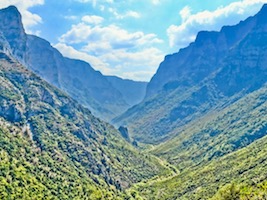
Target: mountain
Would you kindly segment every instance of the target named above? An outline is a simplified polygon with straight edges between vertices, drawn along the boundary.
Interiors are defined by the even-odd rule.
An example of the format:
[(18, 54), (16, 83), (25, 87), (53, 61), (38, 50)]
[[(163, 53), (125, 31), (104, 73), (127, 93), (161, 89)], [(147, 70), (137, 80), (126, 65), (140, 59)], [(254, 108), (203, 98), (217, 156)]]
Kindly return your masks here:
[(258, 14), (245, 20), (234, 26), (226, 26), (222, 28), (220, 32), (211, 32), (203, 31), (198, 34), (196, 40), (186, 48), (181, 50), (175, 54), (166, 56), (164, 61), (160, 65), (159, 69), (148, 85), (145, 100), (141, 103), (131, 108), (126, 112), (113, 120), (114, 124), (127, 126), (132, 137), (138, 141), (146, 143), (158, 143), (170, 139), (172, 131), (180, 132), (183, 130), (183, 126), (213, 112), (218, 112), (244, 96), (260, 88), (266, 83), (267, 71), (267, 62), (266, 58), (267, 38), (266, 32), (267, 26), (267, 6), (265, 5)]
[(44, 198), (63, 199), (82, 199), (86, 198), (93, 199), (125, 199), (127, 195), (124, 190), (137, 182), (151, 178), (159, 174), (168, 173), (168, 168), (160, 163), (155, 157), (139, 151), (126, 142), (115, 128), (93, 116), (90, 111), (79, 104), (63, 92), (48, 83), (19, 63), (13, 58), (9, 44), (4, 38), (0, 37), (1, 44), (0, 55), (0, 154), (1, 161), (0, 166), (1, 170), (0, 177), (0, 193), (1, 199), (12, 199), (33, 198), (40, 199)]
[(267, 133), (267, 124), (266, 120), (267, 112), (267, 84), (261, 88), (243, 97), (229, 106), (220, 111), (211, 113), (199, 119), (198, 121), (192, 122), (183, 127), (183, 131), (179, 132), (177, 131), (173, 131), (174, 137), (170, 140), (157, 146), (152, 150), (153, 154), (165, 158), (172, 164), (176, 165), (180, 171), (187, 168), (228, 154), (246, 146), (261, 138), (265, 137)]
[[(0, 59), (0, 199), (138, 199), (142, 200), (153, 199), (176, 199), (187, 200), (208, 199), (213, 200), (246, 199), (266, 199), (267, 189), (266, 157), (267, 149), (267, 5), (264, 5), (260, 12), (235, 26), (223, 27), (220, 32), (199, 32), (195, 42), (175, 54), (167, 56), (146, 89), (146, 83), (138, 83), (114, 77), (105, 76), (93, 70), (87, 62), (65, 58), (46, 41), (38, 37), (25, 34), (21, 22), (20, 15), (14, 6), (0, 11)], [(106, 106), (117, 100), (113, 95), (105, 92), (108, 86), (113, 88), (121, 102), (134, 106), (125, 113), (113, 121), (122, 126), (117, 130), (111, 125), (97, 118), (83, 105), (92, 106), (105, 112)], [(99, 91), (95, 93), (81, 84), (80, 79), (89, 84), (92, 80)], [(104, 94), (107, 98), (104, 107), (97, 108)], [(84, 90), (96, 99), (86, 99)], [(114, 111), (117, 104), (110, 105)]]
[(144, 99), (146, 92), (147, 82), (138, 81), (134, 81), (126, 79), (122, 79), (118, 77), (114, 76), (106, 76), (107, 80), (111, 83), (113, 87), (117, 89), (122, 95), (123, 98), (126, 102), (128, 104), (131, 106), (133, 106), (139, 103)]
[(133, 188), (137, 193), (145, 199), (179, 199), (184, 200), (209, 199), (216, 200), (239, 199), (243, 200), (248, 199), (264, 199), (266, 194), (267, 175), (264, 170), (267, 164), (266, 155), (267, 151), (267, 125), (266, 121), (267, 111), (267, 85), (249, 94), (234, 103), (230, 106), (219, 112), (213, 113), (198, 120), (197, 122), (188, 124), (179, 136), (165, 142), (153, 148), (150, 152), (166, 160), (177, 168), (180, 173), (165, 179), (160, 179), (143, 184), (138, 185)]
[[(107, 77), (96, 71), (87, 63), (83, 61), (63, 57), (61, 53), (50, 45), (50, 43), (45, 40), (33, 35), (29, 35), (25, 33), (21, 20), (21, 16), (16, 7), (12, 6), (7, 8), (0, 10), (0, 31), (6, 39), (10, 46), (13, 55), (22, 63), (37, 74), (50, 83), (56, 86), (66, 92), (72, 97), (91, 110), (93, 114), (107, 121), (127, 110), (131, 106), (141, 101), (144, 96), (144, 87), (142, 83), (132, 81), (131, 83), (127, 80), (116, 78)], [(129, 92), (131, 89), (136, 92), (134, 96)], [(123, 84), (123, 87), (119, 86), (115, 80), (119, 80), (119, 84)], [(129, 86), (132, 88), (125, 89)]]

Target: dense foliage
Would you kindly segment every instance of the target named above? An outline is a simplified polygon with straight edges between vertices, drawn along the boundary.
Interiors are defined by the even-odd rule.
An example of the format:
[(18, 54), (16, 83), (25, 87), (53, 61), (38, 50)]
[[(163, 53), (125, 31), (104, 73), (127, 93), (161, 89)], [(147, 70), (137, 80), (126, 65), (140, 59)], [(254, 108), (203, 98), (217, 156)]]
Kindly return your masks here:
[(81, 167), (77, 162), (75, 165), (67, 161), (62, 155), (50, 154), (51, 152), (43, 151), (37, 146), (33, 142), (26, 133), (24, 134), (20, 131), (14, 131), (14, 127), (9, 126), (8, 129), (2, 125), (0, 128), (0, 143), (1, 147), (0, 156), (0, 174), (0, 199), (73, 199), (77, 198), (84, 199), (113, 199), (115, 195), (118, 196), (117, 192), (106, 184), (105, 182), (95, 177), (100, 183), (98, 184), (86, 175), (86, 170)]
[(188, 125), (184, 126), (182, 132), (178, 129), (172, 132), (174, 138), (154, 148), (153, 153), (157, 155), (165, 158), (170, 162), (178, 166), (180, 170), (186, 169), (187, 167), (211, 160), (217, 157), (223, 156), (243, 147), (245, 147), (254, 141), (263, 137), (266, 135), (267, 127), (267, 103), (266, 105), (267, 98), (266, 94), (267, 90), (266, 86), (250, 94), (245, 96), (239, 100), (223, 109), (216, 112), (215, 111), (193, 123), (189, 123)]
[(183, 200), (191, 199), (189, 200), (200, 199), (208, 199), (214, 196), (221, 187), (221, 191), (227, 190), (229, 189), (227, 185), (233, 183), (240, 185), (240, 194), (242, 198), (246, 199), (245, 195), (250, 196), (257, 195), (257, 190), (263, 194), (267, 192), (265, 185), (267, 178), (266, 166), (267, 164), (267, 137), (264, 138), (260, 139), (248, 146), (233, 153), (224, 156), (198, 165), (193, 167), (184, 169), (184, 171), (166, 180), (158, 180), (151, 183), (136, 186), (135, 190), (138, 190), (140, 195), (146, 199), (179, 199)]
[[(103, 122), (91, 115), (90, 111), (81, 106), (61, 92), (15, 62), (13, 59), (5, 59), (0, 61), (0, 116), (7, 122), (21, 128), (22, 132), (27, 132), (28, 140), (11, 135), (9, 141), (4, 148), (10, 148), (15, 151), (3, 152), (3, 156), (6, 160), (7, 166), (13, 165), (13, 161), (21, 163), (23, 158), (27, 158), (25, 155), (15, 153), (21, 150), (21, 153), (31, 151), (28, 155), (29, 159), (34, 159), (38, 160), (34, 168), (24, 172), (29, 175), (34, 171), (33, 177), (47, 177), (38, 181), (42, 186), (59, 198), (70, 193), (79, 185), (80, 189), (72, 195), (84, 195), (89, 197), (92, 189), (92, 195), (100, 196), (102, 199), (107, 194), (115, 194), (135, 183), (152, 177), (157, 174), (168, 173), (169, 170), (158, 162), (154, 157), (140, 152), (135, 149), (121, 137), (120, 133), (111, 126)], [(9, 138), (7, 131), (1, 131), (3, 141)], [(56, 180), (49, 180), (50, 175), (55, 177)], [(71, 190), (60, 188), (65, 185)], [(73, 182), (74, 187), (68, 186), (70, 182)], [(49, 185), (55, 187), (55, 190), (51, 190)], [(28, 182), (26, 181), (25, 187), (28, 187)], [(63, 173), (67, 173), (65, 178)], [(66, 184), (62, 184), (66, 179)], [(31, 162), (27, 159), (25, 162)], [(46, 176), (41, 173), (47, 173)]]

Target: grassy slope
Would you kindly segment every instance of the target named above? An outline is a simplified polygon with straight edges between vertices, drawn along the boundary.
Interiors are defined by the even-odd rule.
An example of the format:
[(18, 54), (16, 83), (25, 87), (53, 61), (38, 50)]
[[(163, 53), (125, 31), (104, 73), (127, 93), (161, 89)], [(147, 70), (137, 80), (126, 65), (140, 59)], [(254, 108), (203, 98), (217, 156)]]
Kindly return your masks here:
[[(242, 195), (257, 194), (257, 190), (267, 192), (266, 188), (262, 187), (259, 189), (255, 189), (257, 184), (264, 183), (267, 178), (266, 168), (267, 164), (267, 138), (265, 137), (246, 147), (235, 152), (194, 167), (188, 168), (178, 175), (170, 179), (161, 181), (159, 180), (150, 184), (139, 185), (134, 189), (138, 191), (139, 195), (146, 199), (188, 199), (192, 200), (197, 199), (208, 199), (215, 195), (218, 189), (230, 183), (234, 182), (241, 185), (254, 186), (249, 188), (243, 187)], [(220, 198), (224, 200), (228, 198)]]

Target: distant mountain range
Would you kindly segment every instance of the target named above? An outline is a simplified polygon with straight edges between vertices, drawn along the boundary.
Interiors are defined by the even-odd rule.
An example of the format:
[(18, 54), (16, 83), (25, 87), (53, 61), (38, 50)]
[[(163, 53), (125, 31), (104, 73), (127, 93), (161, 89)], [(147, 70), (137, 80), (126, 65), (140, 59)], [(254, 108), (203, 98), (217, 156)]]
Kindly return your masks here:
[[(0, 10), (0, 31), (9, 44), (12, 53), (18, 60), (45, 80), (66, 92), (80, 103), (90, 109), (93, 113), (95, 115), (107, 121), (125, 111), (130, 107), (138, 103), (144, 98), (146, 85), (146, 82), (138, 82), (126, 80), (116, 77), (113, 78), (102, 75), (99, 71), (95, 71), (90, 65), (90, 64), (80, 60), (71, 59), (63, 57), (61, 53), (50, 45), (50, 43), (43, 39), (33, 35), (29, 35), (25, 33), (21, 20), (21, 16), (16, 7), (10, 5), (10, 7)], [(134, 92), (129, 92), (128, 88), (129, 88)]]

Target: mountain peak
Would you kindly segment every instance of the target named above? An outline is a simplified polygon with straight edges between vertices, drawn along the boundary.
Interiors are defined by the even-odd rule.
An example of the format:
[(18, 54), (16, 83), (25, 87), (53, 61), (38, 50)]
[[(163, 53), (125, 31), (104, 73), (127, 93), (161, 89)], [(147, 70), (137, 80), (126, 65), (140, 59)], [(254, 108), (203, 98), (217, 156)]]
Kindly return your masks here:
[(0, 31), (3, 35), (4, 37), (10, 45), (13, 50), (12, 53), (16, 58), (22, 61), (24, 56), (24, 55), (21, 54), (21, 52), (25, 52), (25, 47), (26, 49), (25, 43), (26, 39), (26, 35), (22, 22), (22, 18), (20, 13), (16, 7), (14, 6), (9, 6), (9, 7), (2, 9), (0, 9)]
[(12, 5), (6, 8), (0, 9), (0, 20), (1, 18), (0, 25), (0, 30), (6, 37), (7, 35), (7, 33), (15, 29), (18, 30), (19, 30), (19, 32), (24, 34), (25, 33), (24, 28), (22, 22), (22, 18), (20, 13), (16, 7)]
[(260, 13), (263, 12), (267, 12), (267, 4), (264, 4), (261, 9), (260, 12)]
[(262, 24), (266, 24), (267, 10), (267, 4), (264, 4), (258, 14), (257, 14), (259, 22)]
[(7, 7), (0, 10), (2, 11), (16, 13), (20, 14), (19, 13), (19, 12), (16, 6), (12, 5), (11, 5)]
[[(15, 21), (21, 22), (21, 15), (19, 11), (16, 6), (11, 5), (11, 6), (1, 9), (0, 10), (0, 15), (2, 16), (6, 16), (4, 17), (8, 20), (6, 21), (17, 20)], [(21, 25), (23, 24), (21, 23), (20, 23)]]

